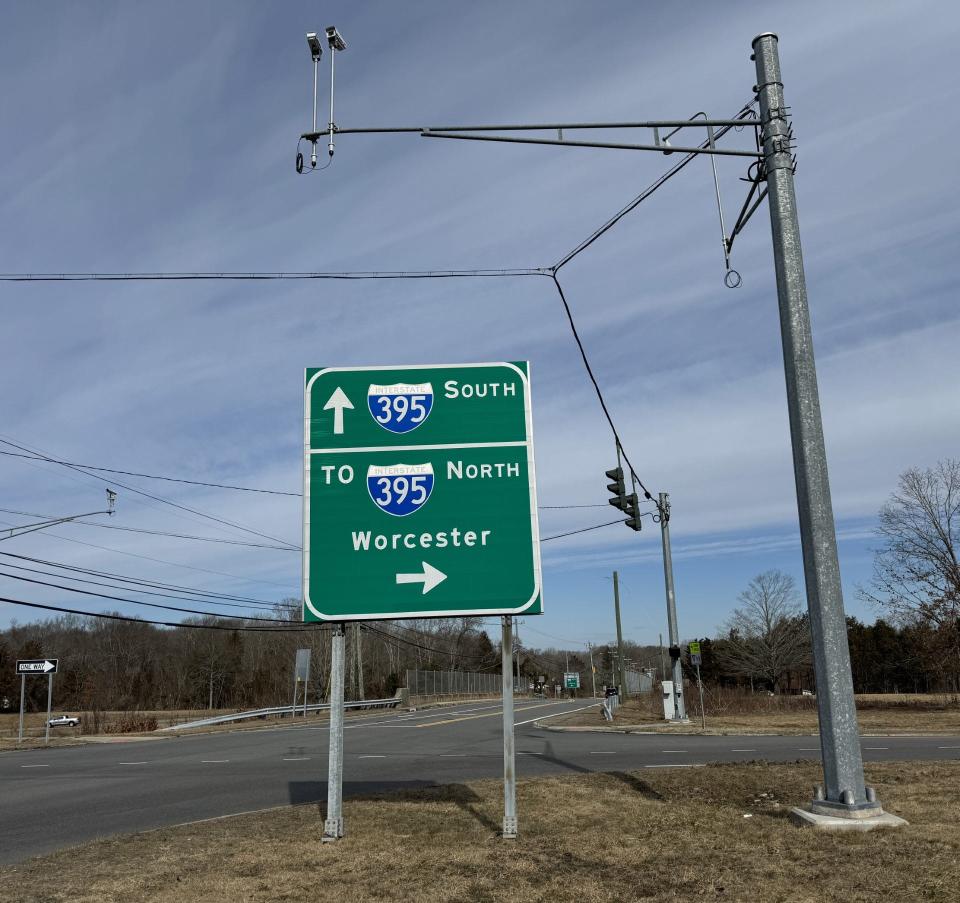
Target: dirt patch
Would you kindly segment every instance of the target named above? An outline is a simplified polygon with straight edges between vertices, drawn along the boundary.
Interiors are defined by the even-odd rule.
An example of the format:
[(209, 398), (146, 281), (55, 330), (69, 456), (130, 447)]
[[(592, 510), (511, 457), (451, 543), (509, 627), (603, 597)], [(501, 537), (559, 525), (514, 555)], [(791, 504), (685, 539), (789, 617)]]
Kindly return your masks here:
[(751, 901), (954, 901), (960, 877), (960, 790), (956, 763), (893, 763), (869, 766), (868, 777), (889, 810), (910, 820), (909, 828), (854, 835), (828, 835), (792, 827), (787, 818), (788, 806), (805, 802), (821, 773), (815, 765), (752, 763), (677, 770), (647, 769), (638, 772), (565, 776), (520, 781), (518, 794), (521, 837), (514, 843), (496, 836), (502, 813), (502, 786), (493, 780), (389, 794), (345, 803), (347, 837), (336, 844), (319, 843), (323, 814), (317, 805), (282, 809), (103, 841), (0, 869), (0, 903), (187, 901), (371, 900), (386, 901), (674, 901), (696, 899)]
[[(706, 730), (701, 730), (699, 700), (688, 690), (687, 702), (690, 725), (671, 725), (664, 722), (661, 709), (655, 713), (649, 697), (629, 700), (618, 708), (613, 723), (604, 720), (599, 706), (549, 720), (545, 725), (552, 727), (576, 727), (673, 733), (743, 734), (815, 734), (818, 730), (816, 700), (809, 697), (761, 697), (750, 703), (722, 702), (712, 709), (709, 695), (705, 700)], [(885, 695), (857, 696), (858, 721), (861, 734), (960, 734), (960, 699), (955, 696)]]

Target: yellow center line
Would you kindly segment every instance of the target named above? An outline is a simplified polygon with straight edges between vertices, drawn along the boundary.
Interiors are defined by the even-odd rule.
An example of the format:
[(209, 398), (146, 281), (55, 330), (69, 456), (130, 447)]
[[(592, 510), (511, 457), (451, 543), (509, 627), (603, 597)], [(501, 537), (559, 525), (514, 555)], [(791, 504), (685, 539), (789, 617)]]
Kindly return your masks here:
[[(502, 710), (489, 713), (471, 715), (415, 725), (418, 728), (428, 728), (461, 721), (487, 717), (502, 717)], [(517, 710), (517, 713), (524, 712), (533, 709), (544, 707), (556, 706), (558, 703), (546, 703), (532, 706), (527, 706)]]

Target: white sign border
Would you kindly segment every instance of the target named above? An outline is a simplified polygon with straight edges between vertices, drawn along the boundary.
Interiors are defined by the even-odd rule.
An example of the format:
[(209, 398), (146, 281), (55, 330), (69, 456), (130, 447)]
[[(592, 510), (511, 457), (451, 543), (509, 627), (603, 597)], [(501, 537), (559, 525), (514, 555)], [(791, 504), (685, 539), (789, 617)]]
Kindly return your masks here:
[[(304, 460), (302, 505), (303, 540), (302, 573), (302, 617), (305, 621), (306, 608), (321, 621), (334, 623), (358, 621), (498, 615), (510, 615), (521, 614), (533, 605), (539, 596), (543, 614), (541, 556), (534, 456), (532, 406), (529, 375), (510, 361), (476, 363), (331, 367), (321, 368), (305, 383), (304, 400)], [(309, 597), (309, 550), (310, 466), (313, 450), (310, 446), (311, 392), (314, 381), (323, 374), (334, 372), (364, 372), (468, 368), (503, 367), (512, 369), (520, 376), (524, 389), (524, 407), (527, 438), (525, 442), (482, 443), (491, 447), (525, 445), (527, 449), (528, 476), (533, 560), (534, 590), (527, 602), (516, 608), (450, 610), (439, 613), (435, 611), (419, 611), (329, 616), (317, 610)], [(422, 450), (440, 450), (448, 448), (475, 447), (480, 444), (465, 443), (418, 446)], [(405, 450), (410, 446), (396, 445), (390, 449)], [(344, 448), (341, 451), (358, 451), (364, 449)], [(526, 361), (528, 372), (531, 363)]]

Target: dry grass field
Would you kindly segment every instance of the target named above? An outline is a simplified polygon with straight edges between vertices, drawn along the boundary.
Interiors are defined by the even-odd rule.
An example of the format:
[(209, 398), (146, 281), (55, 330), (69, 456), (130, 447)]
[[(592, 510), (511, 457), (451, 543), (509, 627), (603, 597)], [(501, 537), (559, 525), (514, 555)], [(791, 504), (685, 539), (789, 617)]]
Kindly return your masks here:
[(516, 842), (497, 838), (503, 797), (500, 782), (487, 781), (390, 794), (345, 802), (347, 837), (336, 844), (321, 845), (322, 813), (317, 805), (286, 808), (103, 841), (0, 869), (0, 903), (119, 903), (207, 901), (214, 903), (333, 900), (354, 901), (577, 901), (727, 901), (817, 903), (957, 901), (960, 878), (960, 763), (894, 763), (868, 766), (868, 776), (888, 810), (907, 818), (911, 825), (899, 830), (840, 836), (796, 828), (787, 820), (788, 807), (806, 802), (820, 773), (816, 765), (751, 763), (687, 769), (562, 776), (520, 781), (518, 795), (521, 836)]
[[(705, 692), (706, 734), (742, 733), (757, 734), (815, 734), (818, 730), (816, 700), (810, 697), (785, 696), (775, 697)], [(925, 694), (865, 694), (857, 696), (858, 720), (861, 734), (960, 734), (960, 697), (952, 695)], [(580, 727), (677, 733), (701, 733), (699, 701), (695, 688), (687, 688), (687, 710), (692, 724), (675, 726), (664, 723), (662, 713), (658, 696), (629, 700), (618, 709), (612, 723), (604, 721), (599, 706), (545, 722), (550, 727)]]

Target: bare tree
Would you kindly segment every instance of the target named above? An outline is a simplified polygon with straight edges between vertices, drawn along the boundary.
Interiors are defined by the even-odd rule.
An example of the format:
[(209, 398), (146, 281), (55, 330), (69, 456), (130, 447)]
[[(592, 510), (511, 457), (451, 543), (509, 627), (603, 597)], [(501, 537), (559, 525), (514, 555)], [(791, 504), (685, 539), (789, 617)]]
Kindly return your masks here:
[(726, 626), (727, 635), (719, 655), (725, 666), (734, 673), (768, 681), (774, 693), (779, 691), (781, 683), (788, 673), (808, 668), (811, 659), (809, 630), (803, 617), (794, 578), (778, 570), (771, 570), (755, 576), (739, 597), (740, 607), (736, 608)]
[(960, 545), (960, 459), (946, 459), (930, 469), (911, 468), (901, 474), (897, 489), (880, 511), (877, 532), (883, 544), (875, 553), (872, 589), (861, 589), (862, 596), (884, 608), (900, 623), (921, 625), (934, 630), (937, 641), (931, 653), (943, 661), (949, 661), (955, 685), (960, 674), (960, 565), (957, 552)]

